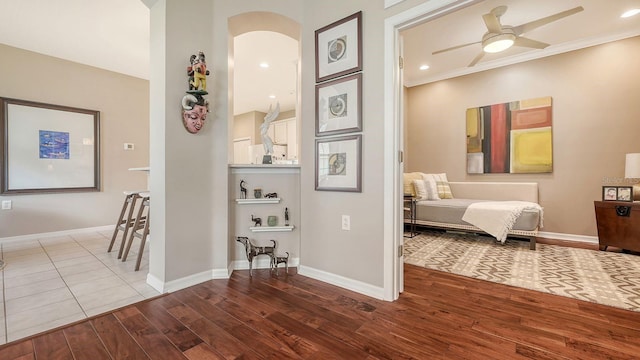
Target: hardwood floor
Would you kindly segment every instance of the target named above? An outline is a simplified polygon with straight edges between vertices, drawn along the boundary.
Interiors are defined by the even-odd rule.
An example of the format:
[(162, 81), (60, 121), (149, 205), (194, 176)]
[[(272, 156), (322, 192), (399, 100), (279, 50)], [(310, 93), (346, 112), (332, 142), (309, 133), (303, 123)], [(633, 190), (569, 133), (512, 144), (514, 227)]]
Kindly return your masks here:
[(235, 271), (229, 280), (216, 280), (135, 304), (30, 338), (0, 347), (0, 359), (337, 359), (637, 359), (640, 352), (640, 313), (628, 311), (407, 265), (405, 269), (405, 291), (396, 302), (380, 301), (296, 274), (271, 276), (267, 270), (256, 270), (252, 279), (246, 271)]

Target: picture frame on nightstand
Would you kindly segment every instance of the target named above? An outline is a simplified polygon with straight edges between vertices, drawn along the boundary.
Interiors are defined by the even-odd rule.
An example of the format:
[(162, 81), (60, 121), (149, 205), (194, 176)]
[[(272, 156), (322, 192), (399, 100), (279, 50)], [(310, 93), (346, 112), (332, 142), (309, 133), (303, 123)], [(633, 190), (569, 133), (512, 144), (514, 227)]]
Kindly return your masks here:
[(633, 187), (631, 186), (618, 186), (617, 189), (617, 198), (616, 196), (617, 201), (621, 201), (632, 202), (633, 200)]
[(602, 201), (616, 201), (617, 199), (617, 187), (615, 186), (603, 186), (602, 189)]

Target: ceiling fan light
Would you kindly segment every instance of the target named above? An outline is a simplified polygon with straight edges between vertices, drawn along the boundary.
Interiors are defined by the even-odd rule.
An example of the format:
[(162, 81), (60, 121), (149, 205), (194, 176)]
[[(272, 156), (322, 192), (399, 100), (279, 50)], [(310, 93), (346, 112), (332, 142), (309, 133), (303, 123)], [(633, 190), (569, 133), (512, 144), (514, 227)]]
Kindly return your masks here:
[(514, 43), (515, 39), (515, 35), (507, 33), (505, 34), (498, 34), (494, 36), (490, 37), (486, 39), (482, 42), (483, 47), (483, 51), (487, 53), (495, 53), (503, 51), (511, 47)]
[(632, 9), (625, 12), (621, 15), (621, 18), (627, 18), (636, 15), (640, 13), (640, 9), (636, 8), (637, 9)]

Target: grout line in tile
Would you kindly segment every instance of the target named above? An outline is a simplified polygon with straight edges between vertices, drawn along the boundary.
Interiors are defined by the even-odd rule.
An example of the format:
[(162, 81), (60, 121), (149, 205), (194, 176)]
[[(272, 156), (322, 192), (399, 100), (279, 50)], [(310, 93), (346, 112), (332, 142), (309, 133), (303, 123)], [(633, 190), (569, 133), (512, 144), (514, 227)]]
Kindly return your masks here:
[[(52, 257), (52, 255), (59, 255), (61, 251), (67, 251), (69, 248), (77, 246), (88, 252), (87, 256), (91, 255), (107, 268), (113, 274), (119, 279), (125, 283), (134, 293), (143, 298), (148, 298), (150, 295), (147, 291), (139, 290), (140, 286), (136, 287), (133, 283), (144, 281), (130, 277), (137, 272), (132, 270), (126, 269), (126, 262), (117, 261), (115, 264), (112, 257), (98, 257), (102, 252), (96, 251), (96, 242), (101, 239), (105, 241), (104, 251), (106, 254), (106, 248), (111, 238), (112, 233), (97, 232), (91, 235), (86, 235), (79, 237), (70, 236), (53, 239), (41, 239), (35, 240), (37, 245), (43, 252), (46, 256), (48, 260), (60, 277), (66, 287), (81, 310), (84, 317), (87, 318), (89, 313), (96, 310), (96, 308), (85, 310), (67, 282)], [(4, 327), (4, 335), (0, 337), (0, 344), (4, 343), (8, 343), (12, 336), (9, 331), (8, 324), (8, 316), (6, 302), (6, 286), (5, 271), (0, 269), (1, 293), (2, 307), (1, 311), (4, 316), (3, 322), (0, 326)], [(0, 259), (4, 258), (5, 249), (4, 244), (0, 244)], [(105, 304), (105, 309), (109, 304)]]

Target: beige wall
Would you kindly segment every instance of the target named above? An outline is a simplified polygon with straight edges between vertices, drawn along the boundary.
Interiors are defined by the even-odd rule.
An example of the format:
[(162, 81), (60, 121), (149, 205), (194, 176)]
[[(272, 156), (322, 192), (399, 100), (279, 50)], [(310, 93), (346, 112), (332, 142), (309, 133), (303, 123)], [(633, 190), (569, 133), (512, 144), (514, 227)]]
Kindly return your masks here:
[[(265, 113), (256, 111), (252, 111), (234, 116), (233, 125), (233, 139), (251, 137), (253, 144), (259, 144), (263, 141), (261, 139), (260, 126), (264, 121)], [(295, 110), (289, 110), (291, 111), (286, 111), (279, 114), (275, 121), (292, 118), (295, 117)]]
[[(300, 250), (300, 183), (299, 168), (281, 168), (268, 170), (259, 168), (244, 168), (238, 167), (231, 170), (229, 185), (230, 207), (229, 211), (230, 231), (234, 237), (241, 236), (249, 237), (257, 246), (271, 245), (270, 238), (277, 241), (277, 254), (284, 257), (288, 251), (291, 259), (299, 258)], [(262, 219), (262, 226), (267, 227), (267, 219), (270, 214), (278, 217), (278, 226), (284, 226), (284, 216), (285, 208), (289, 209), (290, 224), (295, 228), (290, 232), (253, 232), (249, 230), (249, 226), (255, 226), (250, 217), (253, 215)], [(261, 188), (263, 195), (275, 192), (281, 200), (279, 204), (266, 204), (238, 205), (234, 199), (241, 198), (239, 185), (241, 180), (246, 181), (247, 198), (254, 198), (254, 188)], [(232, 261), (247, 260), (244, 247), (235, 240), (232, 244)]]
[[(524, 63), (415, 87), (408, 89), (407, 124), (407, 158), (406, 171), (446, 172), (450, 181), (534, 181), (540, 184), (540, 201), (545, 210), (543, 231), (559, 233), (596, 236), (596, 229), (593, 201), (601, 199), (601, 185), (618, 184), (623, 178), (625, 153), (640, 152), (640, 110), (638, 106), (640, 69), (636, 62), (640, 54), (640, 37), (628, 39)], [(465, 112), (467, 108), (538, 97), (551, 96), (553, 100), (553, 141), (554, 169), (552, 174), (498, 174), (466, 175)]]
[[(151, 145), (152, 189), (160, 203), (153, 211), (163, 220), (160, 228), (152, 228), (155, 240), (151, 245), (151, 255), (159, 254), (161, 258), (149, 261), (151, 275), (165, 282), (193, 274), (204, 273), (213, 267), (215, 274), (235, 257), (232, 250), (235, 246), (228, 211), (232, 195), (222, 195), (229, 187), (228, 155), (233, 131), (230, 126), (232, 119), (232, 75), (229, 71), (229, 51), (232, 38), (228, 31), (228, 18), (247, 12), (267, 11), (286, 16), (301, 24), (301, 118), (300, 223), (300, 258), (303, 266), (379, 287), (383, 286), (383, 179), (383, 155), (384, 71), (383, 30), (385, 17), (393, 12), (383, 10), (383, 1), (357, 0), (350, 1), (334, 0), (318, 2), (289, 0), (258, 1), (193, 1), (202, 11), (198, 12), (197, 21), (189, 17), (189, 12), (176, 1), (158, 0), (151, 10), (152, 24), (152, 109), (151, 118), (152, 138)], [(361, 10), (364, 14), (363, 25), (364, 92), (363, 97), (363, 193), (319, 192), (314, 190), (315, 88), (314, 31), (324, 26)], [(205, 129), (196, 136), (183, 134), (172, 126), (169, 117), (177, 111), (183, 87), (185, 62), (193, 49), (204, 49), (212, 76), (209, 92), (215, 109)], [(341, 218), (343, 214), (351, 216), (351, 231), (341, 231)], [(196, 30), (184, 26), (188, 21), (199, 25)], [(193, 154), (203, 154), (197, 161), (193, 161)], [(189, 189), (180, 188), (178, 184), (189, 184)], [(154, 173), (165, 179), (154, 179)], [(209, 12), (209, 17), (200, 15)]]
[[(144, 189), (148, 186), (146, 173), (127, 171), (132, 167), (149, 166), (149, 82), (144, 80), (3, 45), (0, 45), (0, 58), (2, 62), (0, 69), (0, 96), (5, 97), (96, 110), (100, 111), (101, 133), (101, 191), (86, 193), (0, 196), (1, 200), (13, 200), (13, 210), (0, 210), (0, 238), (102, 226), (114, 224), (124, 198), (122, 191)], [(124, 142), (135, 144), (135, 151), (123, 151)]]
[(278, 120), (282, 120), (291, 118), (295, 117), (295, 110), (287, 110), (289, 111), (284, 111), (280, 113), (278, 117), (277, 116), (276, 121)]
[(250, 112), (234, 116), (233, 125), (233, 139), (249, 137), (252, 139), (252, 144), (255, 144), (260, 138), (259, 125), (262, 122), (259, 122), (260, 116), (264, 117), (264, 113), (252, 111)]
[[(383, 186), (384, 88), (384, 19), (388, 14), (383, 9), (383, 1), (357, 0), (348, 1), (338, 0), (305, 1), (302, 63), (301, 162), (303, 166), (301, 177), (302, 232), (301, 237), (301, 265), (379, 287), (383, 287)], [(314, 157), (315, 127), (315, 66), (314, 31), (361, 10), (363, 11), (362, 31), (363, 51), (363, 72), (362, 107), (363, 111), (362, 154), (362, 193), (315, 191)], [(351, 231), (341, 230), (341, 215), (349, 215), (351, 219)]]

